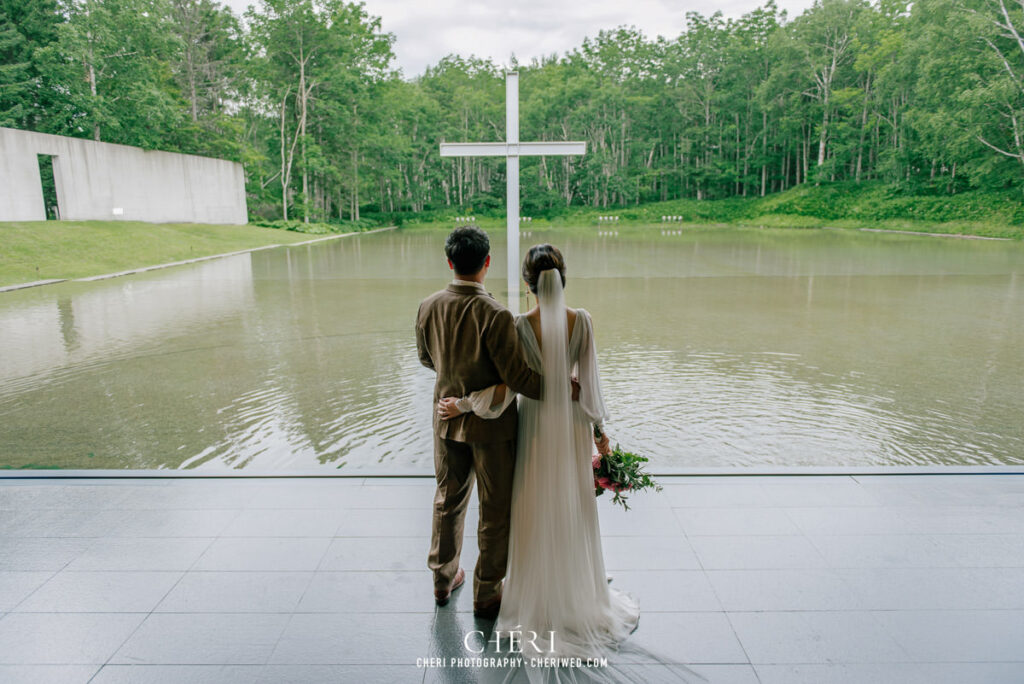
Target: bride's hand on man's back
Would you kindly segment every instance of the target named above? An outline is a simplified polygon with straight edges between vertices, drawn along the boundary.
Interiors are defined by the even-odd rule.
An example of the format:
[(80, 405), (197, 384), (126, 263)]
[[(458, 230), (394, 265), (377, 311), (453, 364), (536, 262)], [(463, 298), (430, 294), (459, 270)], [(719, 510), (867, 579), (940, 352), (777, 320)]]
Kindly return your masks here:
[(439, 400), (437, 407), (438, 413), (441, 420), (448, 420), (461, 415), (462, 411), (460, 411), (456, 404), (458, 397), (446, 397)]

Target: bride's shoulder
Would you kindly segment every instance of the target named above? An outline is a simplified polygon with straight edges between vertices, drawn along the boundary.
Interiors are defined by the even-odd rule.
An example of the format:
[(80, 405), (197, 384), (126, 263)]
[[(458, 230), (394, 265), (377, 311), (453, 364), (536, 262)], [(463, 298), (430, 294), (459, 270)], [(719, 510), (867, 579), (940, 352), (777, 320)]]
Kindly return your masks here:
[(594, 333), (594, 323), (591, 314), (585, 308), (579, 308), (577, 311), (577, 324), (581, 329), (581, 335), (586, 338), (593, 339)]

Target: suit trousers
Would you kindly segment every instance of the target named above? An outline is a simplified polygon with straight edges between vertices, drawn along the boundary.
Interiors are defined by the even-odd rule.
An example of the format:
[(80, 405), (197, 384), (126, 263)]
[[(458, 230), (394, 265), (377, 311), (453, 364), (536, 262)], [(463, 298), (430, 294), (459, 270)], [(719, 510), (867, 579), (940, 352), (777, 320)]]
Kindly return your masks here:
[(435, 434), (435, 474), (437, 486), (434, 499), (431, 546), (427, 565), (433, 572), (435, 589), (445, 590), (450, 587), (459, 567), (465, 517), (474, 479), (477, 483), (480, 508), (478, 531), (479, 555), (474, 572), (474, 602), (488, 602), (500, 595), (507, 564), (511, 499), (516, 453), (515, 440), (492, 442), (459, 442), (441, 438)]

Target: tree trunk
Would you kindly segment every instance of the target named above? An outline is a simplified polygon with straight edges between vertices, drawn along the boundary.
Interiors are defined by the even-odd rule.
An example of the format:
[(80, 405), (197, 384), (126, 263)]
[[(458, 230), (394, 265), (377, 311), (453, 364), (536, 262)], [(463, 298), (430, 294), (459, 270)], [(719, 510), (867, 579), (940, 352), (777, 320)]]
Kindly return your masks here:
[(288, 194), (290, 179), (290, 165), (288, 162), (286, 135), (286, 104), (288, 95), (288, 91), (286, 90), (281, 106), (280, 125), (280, 142), (281, 172), (280, 176), (282, 185), (282, 211), (284, 220), (288, 221)]
[(762, 160), (761, 187), (760, 196), (764, 197), (766, 195), (767, 163), (767, 140), (768, 136), (767, 123), (767, 111), (762, 111), (762, 129), (763, 133), (762, 146)]
[(352, 194), (352, 210), (351, 215), (355, 221), (359, 221), (359, 173), (358, 150), (353, 150), (352, 155), (353, 185)]
[(306, 131), (308, 94), (305, 75), (306, 58), (303, 52), (302, 45), (299, 49), (299, 67), (300, 71), (299, 80), (300, 112), (300, 117), (298, 134), (301, 144), (303, 196), (303, 222), (309, 224), (309, 199), (308, 174), (306, 148)]
[[(91, 95), (94, 99), (98, 97), (97, 84), (95, 70), (94, 66), (91, 60), (88, 66), (88, 80), (89, 82)], [(100, 143), (100, 127), (99, 122), (94, 120), (93, 127), (93, 140)]]

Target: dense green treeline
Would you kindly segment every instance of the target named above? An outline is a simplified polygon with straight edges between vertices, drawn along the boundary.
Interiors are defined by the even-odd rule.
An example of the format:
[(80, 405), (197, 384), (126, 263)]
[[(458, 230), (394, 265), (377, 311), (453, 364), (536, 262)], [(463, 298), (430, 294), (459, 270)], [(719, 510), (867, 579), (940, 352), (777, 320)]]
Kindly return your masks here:
[[(973, 191), (1015, 202), (1021, 197), (1024, 159), (1024, 9), (1005, 0), (822, 0), (792, 20), (771, 1), (736, 20), (687, 12), (672, 38), (651, 38), (625, 27), (601, 33), (567, 54), (520, 65), (522, 140), (584, 139), (589, 153), (582, 158), (523, 158), (523, 214), (551, 217), (589, 208), (628, 207), (650, 202), (764, 197), (802, 185), (834, 186), (845, 191), (943, 197)], [(440, 159), (437, 144), (443, 140), (502, 140), (505, 132), (502, 70), (489, 61), (451, 55), (412, 79), (395, 68), (392, 37), (362, 5), (334, 0), (261, 0), (241, 17), (211, 0), (0, 0), (0, 125), (235, 159), (245, 164), (252, 213), (261, 218), (318, 221), (358, 220), (363, 215), (462, 209), (485, 213), (502, 205), (504, 163), (495, 159)]]

